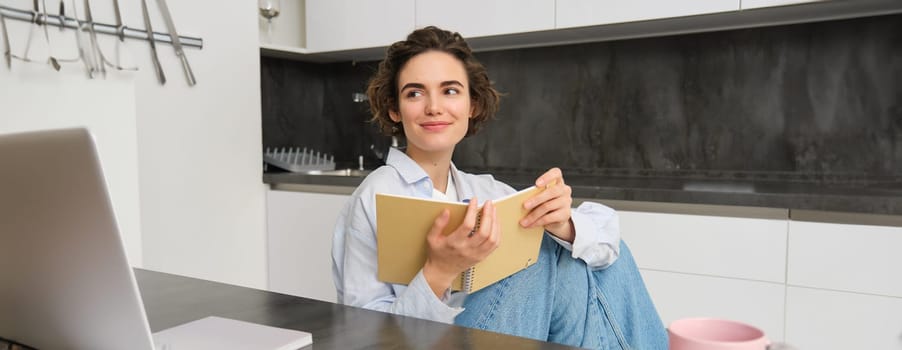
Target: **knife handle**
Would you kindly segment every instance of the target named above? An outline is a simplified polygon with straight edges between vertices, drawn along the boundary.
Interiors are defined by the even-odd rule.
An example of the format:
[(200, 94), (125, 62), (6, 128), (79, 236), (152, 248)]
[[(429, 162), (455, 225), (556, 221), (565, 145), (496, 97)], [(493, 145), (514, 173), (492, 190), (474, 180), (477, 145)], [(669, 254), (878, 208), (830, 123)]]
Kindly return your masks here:
[(187, 81), (188, 79), (188, 84), (189, 86), (193, 86), (196, 84), (196, 80), (194, 76), (193, 72), (187, 60), (187, 59), (183, 52), (179, 57), (186, 75)]
[(160, 63), (154, 48), (152, 56), (151, 55), (153, 63), (158, 80), (161, 85), (165, 85), (166, 79)]

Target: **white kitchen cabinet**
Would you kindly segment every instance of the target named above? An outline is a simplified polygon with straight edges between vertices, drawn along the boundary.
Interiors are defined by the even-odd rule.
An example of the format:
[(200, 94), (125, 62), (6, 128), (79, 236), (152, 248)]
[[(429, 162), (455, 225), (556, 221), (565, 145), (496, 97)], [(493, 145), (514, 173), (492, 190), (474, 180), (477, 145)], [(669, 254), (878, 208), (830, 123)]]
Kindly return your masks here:
[(670, 18), (740, 10), (740, 0), (634, 0), (630, 1), (618, 0), (556, 0), (556, 28), (563, 28), (589, 26)]
[(810, 3), (823, 1), (827, 0), (741, 0), (741, 9), (743, 10), (757, 8), (780, 6), (792, 5)]
[[(461, 33), (466, 38), (473, 38), (470, 44), (477, 51), (560, 45), (741, 28), (897, 13), (902, 9), (902, 2), (894, 0), (852, 1), (809, 0), (555, 0), (500, 0), (484, 2), (473, 0), (452, 3), (424, 0), (313, 0), (299, 1), (291, 0), (283, 5), (283, 14), (275, 20), (275, 34), (272, 39), (266, 39), (266, 26), (261, 22), (261, 45), (264, 55), (322, 62), (379, 60), (383, 58), (385, 47), (404, 38), (414, 29), (434, 25)], [(760, 11), (740, 11), (759, 8), (766, 8)]]
[(619, 211), (623, 238), (630, 244), (640, 268), (705, 275), (784, 283), (785, 279), (786, 241), (788, 211), (783, 211), (784, 219), (768, 219), (625, 211)]
[(307, 51), (311, 53), (347, 50), (386, 46), (404, 38), (414, 29), (414, 0), (392, 0), (382, 1), (360, 0), (306, 0), (305, 16), (306, 20), (306, 37)]
[[(760, 215), (733, 208), (738, 214), (768, 218), (734, 217), (719, 215), (682, 214), (619, 210), (622, 237), (629, 243), (649, 292), (665, 325), (685, 317), (718, 317), (749, 323), (764, 330), (771, 340), (782, 341), (801, 349), (902, 349), (902, 280), (898, 277), (902, 259), (895, 251), (902, 246), (902, 227), (843, 224), (790, 220), (788, 210), (770, 209)], [(336, 217), (350, 196), (318, 193), (270, 190), (267, 195), (269, 287), (273, 291), (334, 302), (336, 298), (331, 275), (331, 240)]]
[(416, 28), (432, 25), (445, 29), (458, 32), (466, 38), (528, 32), (554, 29), (555, 0), (495, 0), (491, 1), (471, 0), (465, 0), (453, 2), (447, 2), (428, 0), (416, 0)]
[(332, 235), (337, 216), (349, 197), (348, 195), (339, 195), (303, 192), (269, 190), (267, 194), (267, 221), (269, 290), (276, 292), (332, 302), (337, 300), (331, 273), (331, 253)]
[(773, 340), (782, 340), (784, 326), (786, 241), (788, 210), (768, 210), (769, 219), (689, 214), (680, 214), (619, 210), (621, 236), (629, 244), (654, 303), (665, 325), (681, 318), (696, 317), (713, 317), (730, 319), (751, 324), (762, 329)]
[(288, 0), (280, 2), (280, 9), (281, 13), (270, 22), (261, 16), (257, 16), (258, 20), (259, 37), (260, 47), (265, 48), (292, 51), (300, 50), (306, 46), (304, 32), (305, 28), (304, 23), (304, 2), (299, 0)]
[(711, 317), (735, 320), (754, 325), (763, 330), (771, 340), (779, 340), (783, 339), (785, 287), (782, 283), (775, 283), (668, 272), (640, 269), (641, 273), (658, 312), (665, 326), (680, 318), (701, 317)]
[(842, 224), (795, 221), (790, 221), (789, 233), (788, 283), (791, 285), (902, 297), (902, 255), (898, 252), (902, 246), (902, 227)]
[[(902, 350), (902, 298), (869, 295), (798, 287), (788, 287), (787, 292), (786, 333), (786, 342), (798, 349), (839, 350), (857, 349), (880, 350)], [(884, 278), (899, 278), (897, 274)]]

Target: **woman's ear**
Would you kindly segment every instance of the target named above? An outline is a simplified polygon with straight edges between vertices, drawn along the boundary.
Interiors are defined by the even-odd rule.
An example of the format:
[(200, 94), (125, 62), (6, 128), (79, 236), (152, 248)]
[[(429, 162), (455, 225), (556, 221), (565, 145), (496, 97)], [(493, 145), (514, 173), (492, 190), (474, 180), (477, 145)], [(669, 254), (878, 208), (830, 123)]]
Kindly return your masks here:
[(477, 105), (476, 107), (475, 105), (470, 107), (470, 119), (473, 119), (480, 114), (480, 110)]
[(393, 110), (389, 110), (389, 115), (392, 121), (396, 122), (397, 123), (401, 122), (401, 117), (399, 113), (397, 111)]

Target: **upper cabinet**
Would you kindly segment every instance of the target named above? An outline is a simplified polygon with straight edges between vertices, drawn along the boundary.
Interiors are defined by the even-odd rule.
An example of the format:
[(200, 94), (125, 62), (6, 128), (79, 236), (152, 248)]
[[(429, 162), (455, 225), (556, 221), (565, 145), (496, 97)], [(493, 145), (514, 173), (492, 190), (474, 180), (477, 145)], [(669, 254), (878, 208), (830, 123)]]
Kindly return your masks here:
[(417, 0), (415, 8), (416, 18), (416, 27), (420, 28), (431, 25), (461, 33), (465, 38), (469, 38), (548, 30), (554, 29), (555, 25), (554, 13), (555, 9), (555, 0), (464, 0), (452, 2), (446, 2), (430, 0)]
[(879, 15), (902, 12), (902, 1), (898, 0), (652, 0), (461, 0), (452, 3), (429, 0), (285, 0), (283, 14), (274, 20), (274, 33), (266, 33), (269, 28), (261, 21), (261, 46), (264, 55), (293, 57), (297, 59), (320, 62), (376, 60), (384, 57), (385, 47), (404, 38), (414, 29), (432, 25), (462, 33), (475, 51), (557, 45), (740, 28)]
[(798, 4), (815, 2), (822, 1), (827, 1), (825, 0), (741, 0), (741, 10), (766, 7), (781, 6)]
[(306, 47), (305, 41), (304, 12), (304, 1), (287, 0), (285, 1), (280, 1), (280, 13), (269, 22), (261, 16), (257, 16), (258, 20), (259, 34), (259, 40), (261, 47), (275, 50), (292, 51), (302, 53), (302, 48)]
[(414, 12), (415, 8), (415, 0), (390, 0), (382, 1), (360, 0), (306, 0), (306, 50), (312, 53), (378, 47), (383, 47), (402, 39), (415, 28)]
[(599, 25), (697, 15), (740, 10), (740, 0), (633, 0), (629, 1), (619, 0), (556, 0), (556, 18), (557, 28), (564, 28)]

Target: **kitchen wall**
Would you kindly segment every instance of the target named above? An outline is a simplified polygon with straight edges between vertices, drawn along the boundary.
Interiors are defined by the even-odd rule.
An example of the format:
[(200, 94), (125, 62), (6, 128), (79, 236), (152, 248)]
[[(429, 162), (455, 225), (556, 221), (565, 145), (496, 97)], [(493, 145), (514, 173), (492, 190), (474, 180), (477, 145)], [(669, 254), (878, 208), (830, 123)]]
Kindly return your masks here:
[[(256, 6), (253, 2), (168, 1), (178, 30), (182, 35), (203, 37), (204, 49), (185, 49), (199, 84), (189, 88), (171, 46), (158, 43), (159, 57), (169, 82), (163, 87), (156, 82), (147, 42), (127, 39), (121, 48), (123, 62), (138, 65), (139, 72), (110, 72), (105, 79), (88, 79), (79, 64), (64, 64), (62, 72), (53, 72), (48, 65), (13, 62), (12, 71), (0, 66), (0, 133), (80, 125), (85, 125), (95, 134), (117, 217), (126, 243), (130, 261), (134, 266), (261, 288), (266, 287), (264, 186), (261, 181), (261, 148), (258, 29)], [(73, 31), (50, 28), (54, 54), (61, 58), (75, 55)], [(7, 19), (13, 51), (22, 54), (28, 34), (28, 24)], [(124, 24), (144, 28), (139, 1), (121, 2)], [(111, 2), (94, 2), (92, 10), (96, 21), (113, 23)], [(31, 57), (46, 59), (46, 49), (41, 31), (36, 33)], [(148, 3), (155, 31), (166, 32), (165, 25), (153, 0)], [(101, 45), (111, 58), (117, 44), (111, 37), (100, 35)], [(0, 4), (30, 10), (30, 0), (0, 0)], [(48, 2), (54, 14), (57, 4)]]
[(360, 64), (353, 63), (313, 64), (263, 57), (261, 61), (261, 93), (263, 97), (263, 142), (265, 147), (307, 147), (334, 155), (340, 166), (358, 166), (358, 156), (364, 156), (367, 168), (379, 161), (376, 153), (384, 152), (390, 142), (378, 134), (374, 124), (369, 123), (368, 104), (364, 102), (354, 102), (353, 93), (365, 93), (367, 79), (375, 72), (375, 66), (372, 62)]
[[(717, 171), (769, 173), (792, 177), (842, 176), (856, 180), (898, 176), (902, 171), (902, 49), (902, 14), (846, 20), (553, 47), (510, 50), (477, 53), (499, 90), (506, 94), (497, 120), (478, 135), (460, 144), (454, 160), (463, 169), (542, 169), (553, 166), (594, 173), (608, 169), (653, 170), (665, 174)], [(366, 144), (342, 142), (353, 132), (362, 138), (379, 140), (365, 123), (366, 110), (351, 103), (351, 92), (364, 91), (367, 77), (375, 68), (375, 62), (319, 64), (264, 58), (261, 66), (264, 99), (279, 103), (264, 104), (264, 144), (273, 146), (302, 142), (338, 152), (342, 158), (367, 153)], [(281, 105), (277, 111), (266, 106)]]

